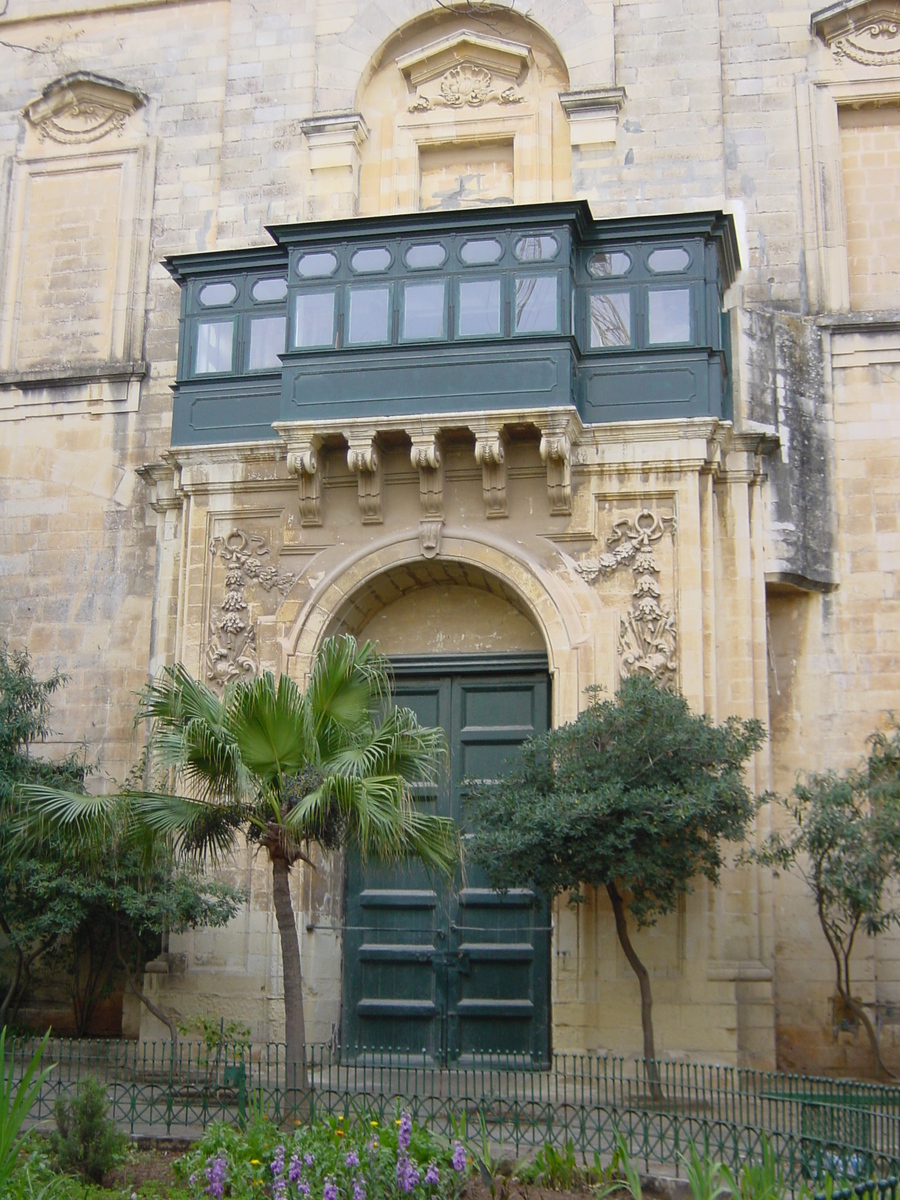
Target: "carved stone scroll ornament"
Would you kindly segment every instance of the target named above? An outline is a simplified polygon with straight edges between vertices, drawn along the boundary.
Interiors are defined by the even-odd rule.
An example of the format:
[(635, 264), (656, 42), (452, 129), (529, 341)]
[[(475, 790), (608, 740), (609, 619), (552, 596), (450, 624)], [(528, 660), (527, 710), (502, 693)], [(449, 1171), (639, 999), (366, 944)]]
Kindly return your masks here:
[(886, 67), (900, 65), (900, 4), (895, 0), (844, 0), (812, 15), (812, 29), (827, 45), (838, 60), (847, 59), (868, 67)]
[(225, 593), (218, 605), (213, 606), (209, 627), (209, 639), (206, 654), (206, 676), (213, 684), (223, 685), (239, 677), (255, 675), (259, 669), (256, 629), (249, 617), (245, 588), (255, 586), (266, 592), (276, 590), (285, 595), (294, 583), (295, 574), (278, 571), (277, 563), (263, 561), (271, 555), (266, 536), (236, 529), (225, 535), (212, 538), (208, 547), (214, 561), (218, 557), (225, 566)]
[(287, 453), (287, 467), (289, 472), (297, 476), (299, 481), (299, 503), (301, 526), (308, 527), (322, 526), (321, 492), (322, 484), (319, 455), (321, 439), (311, 438), (308, 442), (292, 447)]
[(607, 543), (609, 550), (596, 558), (586, 558), (576, 565), (576, 570), (589, 582), (611, 575), (624, 565), (631, 565), (634, 582), (631, 610), (621, 619), (618, 646), (620, 675), (624, 678), (637, 672), (645, 673), (665, 683), (674, 682), (677, 676), (677, 633), (674, 613), (662, 606), (659, 582), (660, 569), (652, 549), (668, 530), (674, 538), (674, 514), (657, 515), (645, 508), (632, 520), (626, 518), (615, 522)]
[(547, 467), (547, 477), (548, 495), (551, 515), (570, 515), (572, 510), (571, 455), (571, 441), (567, 433), (553, 433), (547, 432), (542, 435), (539, 450), (541, 459)]
[(24, 113), (36, 130), (41, 142), (47, 139), (65, 145), (76, 145), (96, 142), (113, 133), (121, 135), (130, 115), (145, 102), (143, 98), (124, 89), (113, 81), (84, 73), (69, 76), (50, 85), (38, 100), (27, 106)]
[(523, 102), (524, 98), (512, 84), (501, 91), (494, 87), (492, 73), (484, 67), (468, 64), (460, 64), (447, 71), (442, 77), (438, 94), (430, 97), (419, 93), (409, 108), (409, 112), (427, 112), (437, 108), (459, 109), (465, 107), (480, 108), (491, 101), (503, 105), (515, 105)]
[(476, 431), (475, 460), (482, 470), (483, 494), (487, 518), (502, 518), (507, 516), (507, 468), (504, 437), (501, 431)]
[(347, 461), (349, 469), (357, 475), (359, 507), (361, 511), (363, 524), (382, 523), (383, 519), (382, 506), (382, 466), (381, 455), (374, 434), (367, 434), (359, 438), (348, 439), (349, 443)]
[(848, 58), (862, 65), (871, 66), (894, 66), (900, 64), (900, 22), (893, 20), (876, 20), (864, 27), (838, 38), (832, 43), (831, 48), (837, 58)]
[(440, 446), (435, 434), (413, 434), (410, 455), (412, 465), (419, 473), (420, 502), (422, 514), (420, 521), (420, 546), (423, 557), (432, 558), (439, 554), (441, 530), (444, 518), (443, 493), (443, 464)]

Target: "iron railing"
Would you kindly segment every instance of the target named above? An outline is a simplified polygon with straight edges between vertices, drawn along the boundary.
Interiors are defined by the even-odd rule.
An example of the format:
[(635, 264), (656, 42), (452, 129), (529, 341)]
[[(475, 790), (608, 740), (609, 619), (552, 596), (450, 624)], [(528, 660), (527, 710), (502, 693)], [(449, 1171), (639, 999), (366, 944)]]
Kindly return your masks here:
[[(549, 1142), (562, 1149), (569, 1140), (589, 1161), (596, 1151), (604, 1162), (612, 1155), (617, 1133), (624, 1135), (634, 1158), (645, 1165), (678, 1169), (689, 1144), (734, 1168), (760, 1156), (765, 1140), (771, 1144), (791, 1180), (885, 1178), (900, 1174), (900, 1088), (715, 1065), (660, 1061), (652, 1065), (610, 1055), (554, 1055), (548, 1069), (497, 1054), (442, 1067), (420, 1056), (316, 1046), (307, 1049), (305, 1071), (286, 1067), (283, 1044), (210, 1049), (195, 1043), (51, 1040), (43, 1062), (57, 1064), (30, 1113), (36, 1123), (50, 1118), (56, 1097), (73, 1093), (81, 1079), (91, 1076), (105, 1082), (116, 1123), (132, 1132), (198, 1135), (210, 1122), (243, 1120), (256, 1105), (277, 1121), (342, 1115), (390, 1118), (402, 1107), (444, 1137), (480, 1132), (482, 1119), (492, 1140), (520, 1158)], [(16, 1039), (9, 1047), (18, 1074), (40, 1043), (35, 1039)]]

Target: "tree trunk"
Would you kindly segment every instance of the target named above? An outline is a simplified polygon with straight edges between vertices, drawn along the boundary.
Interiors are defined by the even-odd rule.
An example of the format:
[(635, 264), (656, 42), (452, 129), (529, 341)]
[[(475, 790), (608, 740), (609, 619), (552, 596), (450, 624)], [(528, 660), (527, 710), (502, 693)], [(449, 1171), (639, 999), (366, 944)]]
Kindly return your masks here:
[(652, 1018), (652, 1000), (649, 973), (634, 949), (628, 933), (623, 899), (614, 882), (605, 885), (612, 904), (618, 938), (627, 959), (638, 979), (641, 999), (641, 1016), (643, 1036), (643, 1051), (646, 1071), (652, 1094), (657, 1099), (660, 1095), (659, 1073), (656, 1059)]
[(171, 1060), (174, 1064), (178, 1038), (178, 1031), (175, 1016), (155, 1004), (145, 995), (142, 987), (138, 987), (135, 974), (131, 969), (122, 951), (119, 925), (117, 920), (115, 927), (115, 933), (114, 942), (117, 958), (125, 973), (127, 986), (132, 993), (159, 1021), (167, 1026), (170, 1034), (170, 1050)]
[(287, 1087), (292, 1092), (305, 1094), (308, 1090), (305, 1060), (305, 1027), (304, 1023), (300, 950), (290, 892), (289, 866), (285, 858), (272, 856), (274, 906), (281, 943), (284, 993)]

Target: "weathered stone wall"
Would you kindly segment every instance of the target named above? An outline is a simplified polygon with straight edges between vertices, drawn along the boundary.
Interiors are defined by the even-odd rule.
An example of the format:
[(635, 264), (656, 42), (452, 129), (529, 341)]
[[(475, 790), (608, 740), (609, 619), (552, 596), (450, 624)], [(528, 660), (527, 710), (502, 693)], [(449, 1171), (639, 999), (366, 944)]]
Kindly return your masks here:
[[(846, 765), (861, 754), (865, 735), (898, 703), (896, 408), (898, 350), (896, 242), (891, 234), (898, 92), (885, 44), (857, 48), (838, 25), (811, 31), (809, 6), (792, 0), (655, 5), (597, 0), (510, 2), (501, 15), (423, 0), (137, 2), (64, 6), (57, 0), (7, 0), (0, 28), (0, 635), (31, 650), (40, 672), (58, 663), (71, 677), (54, 716), (62, 745), (84, 742), (106, 771), (121, 777), (138, 755), (131, 729), (132, 694), (158, 664), (178, 659), (203, 672), (222, 559), (210, 553), (210, 540), (246, 525), (297, 580), (287, 595), (248, 588), (264, 666), (296, 671), (327, 629), (352, 624), (336, 579), (357, 529), (355, 478), (334, 453), (326, 494), (339, 537), (327, 548), (300, 536), (295, 489), (279, 451), (225, 449), (166, 464), (177, 341), (179, 293), (160, 263), (166, 254), (259, 244), (266, 224), (416, 206), (420, 148), (436, 195), (473, 171), (473, 147), (491, 146), (498, 180), (511, 144), (514, 199), (589, 198), (596, 217), (726, 207), (736, 215), (744, 270), (730, 294), (737, 431), (772, 438), (766, 485), (758, 481), (748, 444), (705, 440), (701, 467), (684, 462), (684, 438), (618, 430), (615, 450), (590, 445), (576, 473), (571, 523), (534, 514), (547, 489), (534, 444), (515, 447), (508, 522), (485, 521), (479, 472), (466, 448), (448, 490), (444, 556), (499, 582), (493, 592), (473, 576), (433, 580), (424, 600), (387, 591), (356, 626), (406, 648), (426, 642), (437, 624), (453, 646), (469, 645), (458, 588), (476, 586), (485, 624), (478, 641), (522, 649), (540, 635), (552, 656), (555, 720), (575, 714), (586, 682), (615, 682), (615, 617), (628, 603), (628, 577), (588, 583), (575, 565), (608, 535), (607, 515), (678, 502), (670, 602), (677, 613), (679, 679), (692, 703), (717, 718), (751, 712), (770, 722), (771, 744), (755, 765), (754, 783), (788, 790), (798, 770)], [(719, 893), (698, 889), (679, 914), (642, 939), (654, 964), (659, 1037), (663, 1050), (761, 1062), (772, 1056), (773, 1002), (781, 1062), (810, 1068), (860, 1065), (866, 1050), (854, 1035), (830, 1031), (831, 966), (802, 886), (746, 870), (731, 872)], [(183, 938), (172, 964), (185, 975), (154, 979), (184, 1004), (250, 1020), (258, 1036), (278, 1032), (279, 964), (266, 871), (246, 854), (229, 871), (252, 889), (250, 905), (228, 932)], [(619, 957), (603, 901), (555, 916), (554, 1038), (560, 1047), (636, 1048), (635, 987)], [(536, 71), (509, 77), (522, 103), (409, 112), (427, 90), (402, 81), (395, 58), (462, 26), (528, 46)], [(295, 883), (315, 1036), (329, 1037), (340, 989), (340, 867)], [(864, 996), (884, 1002), (900, 998), (900, 941), (887, 937), (857, 950)], [(398, 450), (391, 501), (415, 528), (416, 478)], [(560, 611), (554, 628), (547, 597), (511, 604), (530, 571), (552, 577)], [(112, 115), (103, 128), (66, 100), (81, 94)], [(369, 574), (391, 572), (399, 561), (373, 543)], [(591, 536), (546, 547), (559, 530)]]

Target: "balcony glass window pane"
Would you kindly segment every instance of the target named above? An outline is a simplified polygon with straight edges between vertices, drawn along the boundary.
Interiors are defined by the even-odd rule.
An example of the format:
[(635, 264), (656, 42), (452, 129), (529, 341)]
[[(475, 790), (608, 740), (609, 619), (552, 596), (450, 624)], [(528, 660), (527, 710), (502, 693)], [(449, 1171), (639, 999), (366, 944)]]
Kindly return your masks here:
[(686, 289), (649, 290), (649, 343), (654, 344), (689, 342), (691, 338), (690, 317), (690, 290)]
[(252, 371), (261, 370), (279, 369), (281, 364), (278, 356), (285, 351), (285, 340), (286, 318), (282, 316), (252, 318), (250, 325), (250, 339), (248, 369)]
[(414, 270), (441, 267), (447, 259), (447, 248), (440, 243), (426, 243), (409, 247), (405, 255), (405, 259), (407, 267)]
[(295, 299), (295, 313), (294, 344), (299, 347), (317, 347), (332, 346), (334, 342), (334, 322), (335, 294), (333, 290), (323, 292), (306, 292), (298, 294)]
[(296, 268), (299, 275), (305, 278), (311, 278), (331, 275), (337, 267), (337, 256), (330, 252), (316, 252), (305, 254), (298, 259)]
[(558, 327), (558, 291), (556, 275), (516, 277), (515, 331), (519, 333), (538, 332), (555, 332)]
[(287, 281), (282, 278), (258, 279), (251, 289), (252, 300), (261, 303), (282, 301), (287, 293)]
[(626, 252), (602, 252), (593, 254), (588, 264), (588, 271), (596, 277), (616, 277), (624, 275), (630, 271), (632, 264), (631, 258)]
[(559, 251), (559, 241), (550, 234), (545, 235), (529, 235), (518, 239), (515, 244), (514, 252), (516, 257), (522, 261), (544, 261), (553, 259)]
[(234, 323), (230, 320), (218, 322), (201, 322), (197, 328), (195, 374), (230, 372), (232, 368), (232, 355)]
[(460, 250), (460, 256), (463, 262), (469, 265), (477, 265), (495, 263), (502, 255), (502, 244), (495, 239), (480, 239), (467, 241)]
[(626, 346), (631, 345), (631, 292), (591, 293), (590, 300), (590, 344), (592, 348)]
[(403, 340), (444, 338), (445, 282), (429, 282), (427, 283), (408, 283), (404, 285), (403, 302)]
[(350, 260), (351, 268), (358, 272), (370, 272), (386, 270), (390, 266), (391, 256), (387, 248), (381, 247), (373, 247), (360, 249), (354, 252)]
[(656, 273), (669, 272), (680, 272), (686, 269), (690, 260), (687, 251), (679, 247), (655, 249), (649, 256), (647, 261), (649, 269)]
[(458, 332), (460, 336), (476, 336), (497, 335), (500, 331), (500, 295), (501, 281), (497, 278), (460, 281), (459, 288)]
[(200, 290), (198, 300), (204, 307), (228, 305), (233, 302), (237, 294), (237, 287), (232, 282), (220, 282), (206, 285)]
[(349, 323), (348, 344), (381, 343), (388, 341), (389, 331), (390, 288), (351, 288), (349, 302)]

